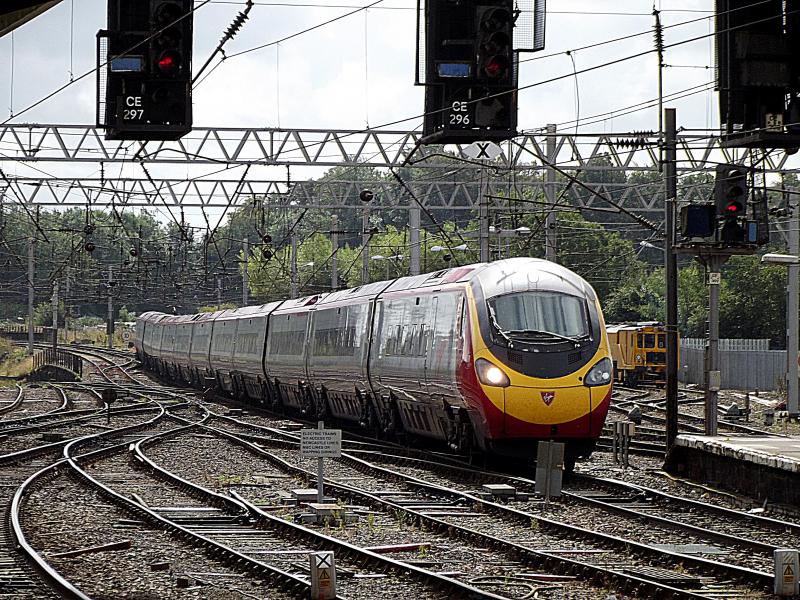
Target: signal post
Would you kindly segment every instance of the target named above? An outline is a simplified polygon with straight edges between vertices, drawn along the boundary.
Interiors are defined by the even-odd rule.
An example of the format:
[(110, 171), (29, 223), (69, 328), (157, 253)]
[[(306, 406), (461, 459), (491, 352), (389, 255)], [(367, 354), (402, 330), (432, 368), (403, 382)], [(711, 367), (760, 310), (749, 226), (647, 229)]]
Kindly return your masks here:
[(722, 266), (734, 255), (753, 255), (760, 246), (769, 241), (769, 227), (766, 194), (761, 194), (751, 200), (748, 177), (753, 171), (741, 165), (723, 164), (717, 166), (712, 203), (687, 204), (681, 208), (680, 230), (683, 240), (675, 246), (675, 253), (692, 255), (705, 267), (706, 281), (709, 291), (707, 340), (704, 359), (705, 417), (705, 435), (717, 435), (717, 417), (718, 395), (721, 385), (721, 373), (719, 361), (719, 304)]

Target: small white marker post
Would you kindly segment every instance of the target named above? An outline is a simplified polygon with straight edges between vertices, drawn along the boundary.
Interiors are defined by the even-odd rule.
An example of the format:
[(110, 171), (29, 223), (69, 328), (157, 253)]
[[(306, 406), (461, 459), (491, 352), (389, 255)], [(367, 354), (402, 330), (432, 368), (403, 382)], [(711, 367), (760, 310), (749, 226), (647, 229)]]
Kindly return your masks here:
[(311, 580), (311, 596), (312, 600), (327, 600), (336, 598), (336, 578), (334, 558), (334, 553), (329, 551), (309, 553), (310, 562)]
[(774, 577), (774, 592), (777, 596), (784, 597), (792, 597), (798, 594), (799, 589), (798, 580), (798, 575), (800, 571), (800, 561), (798, 557), (798, 551), (790, 549), (776, 549), (774, 552), (775, 579)]

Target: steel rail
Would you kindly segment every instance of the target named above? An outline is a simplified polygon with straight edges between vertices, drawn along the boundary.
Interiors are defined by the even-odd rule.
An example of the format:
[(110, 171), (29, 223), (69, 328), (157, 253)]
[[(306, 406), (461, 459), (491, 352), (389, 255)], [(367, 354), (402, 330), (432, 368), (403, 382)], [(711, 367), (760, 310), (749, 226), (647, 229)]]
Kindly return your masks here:
[(23, 387), (17, 384), (14, 385), (17, 389), (17, 395), (15, 399), (8, 404), (0, 408), (0, 415), (5, 414), (14, 410), (22, 404), (24, 397)]
[[(458, 598), (473, 599), (499, 600), (503, 597), (484, 591), (459, 581), (416, 566), (395, 560), (295, 523), (290, 522), (265, 512), (261, 510), (234, 492), (228, 497), (189, 481), (161, 467), (146, 456), (141, 446), (156, 443), (160, 439), (175, 435), (178, 431), (174, 430), (149, 437), (136, 443), (133, 449), (134, 457), (159, 477), (166, 479), (181, 487), (202, 495), (211, 503), (217, 505), (225, 505), (228, 510), (241, 510), (258, 519), (257, 525), (278, 530), (316, 546), (321, 546), (334, 551), (360, 564), (366, 563), (374, 565), (383, 570), (388, 569), (427, 583)], [(206, 425), (201, 429), (221, 434), (222, 432)]]
[[(613, 547), (637, 550), (640, 554), (668, 559), (674, 564), (690, 565), (702, 572), (724, 572), (738, 580), (748, 583), (756, 583), (768, 588), (773, 580), (773, 575), (755, 570), (656, 548), (642, 543), (581, 528), (482, 499), (468, 493), (426, 482), (417, 478), (383, 467), (378, 466), (344, 452), (341, 459), (348, 462), (358, 470), (370, 470), (393, 479), (430, 488), (437, 488), (451, 495), (490, 509), (497, 514), (526, 523), (534, 519), (542, 525), (586, 538), (599, 540)], [(486, 476), (471, 467), (462, 471), (472, 478)], [(272, 432), (289, 438), (293, 435), (277, 429)], [(452, 465), (443, 465), (441, 469), (451, 472), (456, 468)], [(512, 478), (516, 481), (533, 485), (532, 481), (521, 478)], [(420, 459), (399, 458), (409, 462)], [(433, 461), (424, 461), (431, 467)]]
[[(335, 490), (359, 502), (365, 502), (384, 510), (389, 509), (407, 515), (422, 528), (459, 537), (492, 549), (504, 552), (534, 568), (542, 568), (558, 574), (574, 576), (593, 583), (601, 582), (605, 585), (612, 585), (623, 591), (636, 594), (643, 598), (708, 599), (706, 595), (674, 587), (641, 577), (545, 552), (537, 551), (509, 540), (501, 539), (474, 529), (454, 524), (364, 491), (349, 485), (326, 479), (325, 484), (328, 489)], [(284, 471), (315, 480), (317, 474), (293, 465), (264, 449), (225, 431), (216, 430), (218, 434), (253, 451)], [(450, 494), (452, 490), (401, 475), (393, 478), (417, 486), (425, 492), (434, 495)], [(481, 505), (486, 502), (473, 497), (469, 500)], [(529, 527), (533, 515), (526, 515), (526, 522)], [(624, 539), (617, 547), (628, 544)], [(207, 427), (210, 431), (216, 428)]]
[[(45, 467), (28, 477), (16, 491), (11, 502), (10, 512), (11, 532), (16, 544), (27, 560), (46, 581), (60, 594), (66, 598), (82, 600), (90, 600), (89, 596), (86, 595), (62, 576), (29, 543), (24, 531), (21, 520), (21, 516), (24, 498), (30, 493), (34, 486), (42, 483), (44, 479), (57, 476), (60, 468), (69, 462), (69, 458), (63, 458)], [(80, 442), (84, 443), (103, 438), (115, 436), (147, 427), (153, 424), (166, 415), (163, 406), (161, 412), (153, 418), (145, 422), (85, 436), (69, 443)], [(18, 458), (29, 458), (39, 454), (39, 448), (27, 450), (27, 455)], [(66, 444), (63, 451), (66, 452)]]
[(638, 484), (627, 483), (619, 480), (581, 473), (572, 475), (576, 479), (581, 479), (621, 490), (642, 492), (670, 503), (683, 506), (689, 509), (703, 511), (734, 520), (755, 525), (783, 533), (789, 533), (800, 536), (800, 523), (786, 521), (752, 513), (744, 512), (718, 505), (676, 495)]
[[(111, 454), (129, 449), (131, 444), (126, 443), (97, 450), (78, 456), (72, 456), (70, 446), (64, 448), (65, 461), (80, 479), (94, 487), (100, 494), (128, 512), (185, 541), (191, 542), (200, 547), (214, 559), (224, 557), (239, 568), (246, 568), (255, 575), (293, 593), (305, 592), (309, 586), (307, 582), (287, 572), (252, 558), (212, 539), (197, 533), (161, 515), (157, 512), (124, 496), (91, 476), (88, 471), (82, 468), (80, 462), (92, 459), (97, 459)], [(177, 429), (185, 429), (193, 426), (183, 426)], [(203, 419), (208, 419), (208, 414)]]

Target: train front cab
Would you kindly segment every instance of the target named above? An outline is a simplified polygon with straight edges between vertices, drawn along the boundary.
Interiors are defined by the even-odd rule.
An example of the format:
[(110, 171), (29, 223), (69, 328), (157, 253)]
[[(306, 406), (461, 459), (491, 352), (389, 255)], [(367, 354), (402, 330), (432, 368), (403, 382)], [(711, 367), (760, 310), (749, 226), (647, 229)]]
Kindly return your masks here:
[(614, 366), (614, 373), (615, 381), (630, 387), (635, 387), (642, 383), (664, 385), (666, 376), (666, 328), (659, 323), (654, 322), (608, 325), (607, 330), (609, 338)]
[(494, 454), (521, 457), (535, 457), (537, 441), (550, 439), (566, 443), (567, 462), (590, 454), (602, 430), (611, 398), (612, 368), (607, 337), (599, 303), (590, 285), (575, 274), (555, 264), (535, 259), (517, 259), (517, 261), (536, 260), (539, 264), (534, 266), (512, 261), (491, 264), (474, 279), (468, 291), (468, 332), (459, 369), (460, 386), (468, 403), (478, 443)]

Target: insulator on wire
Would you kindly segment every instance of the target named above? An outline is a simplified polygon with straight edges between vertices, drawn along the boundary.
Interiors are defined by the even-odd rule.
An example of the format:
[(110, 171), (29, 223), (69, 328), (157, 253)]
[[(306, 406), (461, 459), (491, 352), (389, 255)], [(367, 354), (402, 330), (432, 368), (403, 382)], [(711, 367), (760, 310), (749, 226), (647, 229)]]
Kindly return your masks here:
[(227, 29), (224, 35), (221, 39), (220, 44), (223, 44), (234, 37), (242, 27), (245, 21), (249, 18), (248, 14), (253, 5), (252, 1), (248, 1), (246, 11), (239, 12)]
[(635, 136), (631, 138), (617, 138), (614, 142), (614, 146), (621, 148), (642, 149), (653, 145), (655, 144), (648, 139), (655, 136), (654, 131), (635, 131), (631, 133)]

